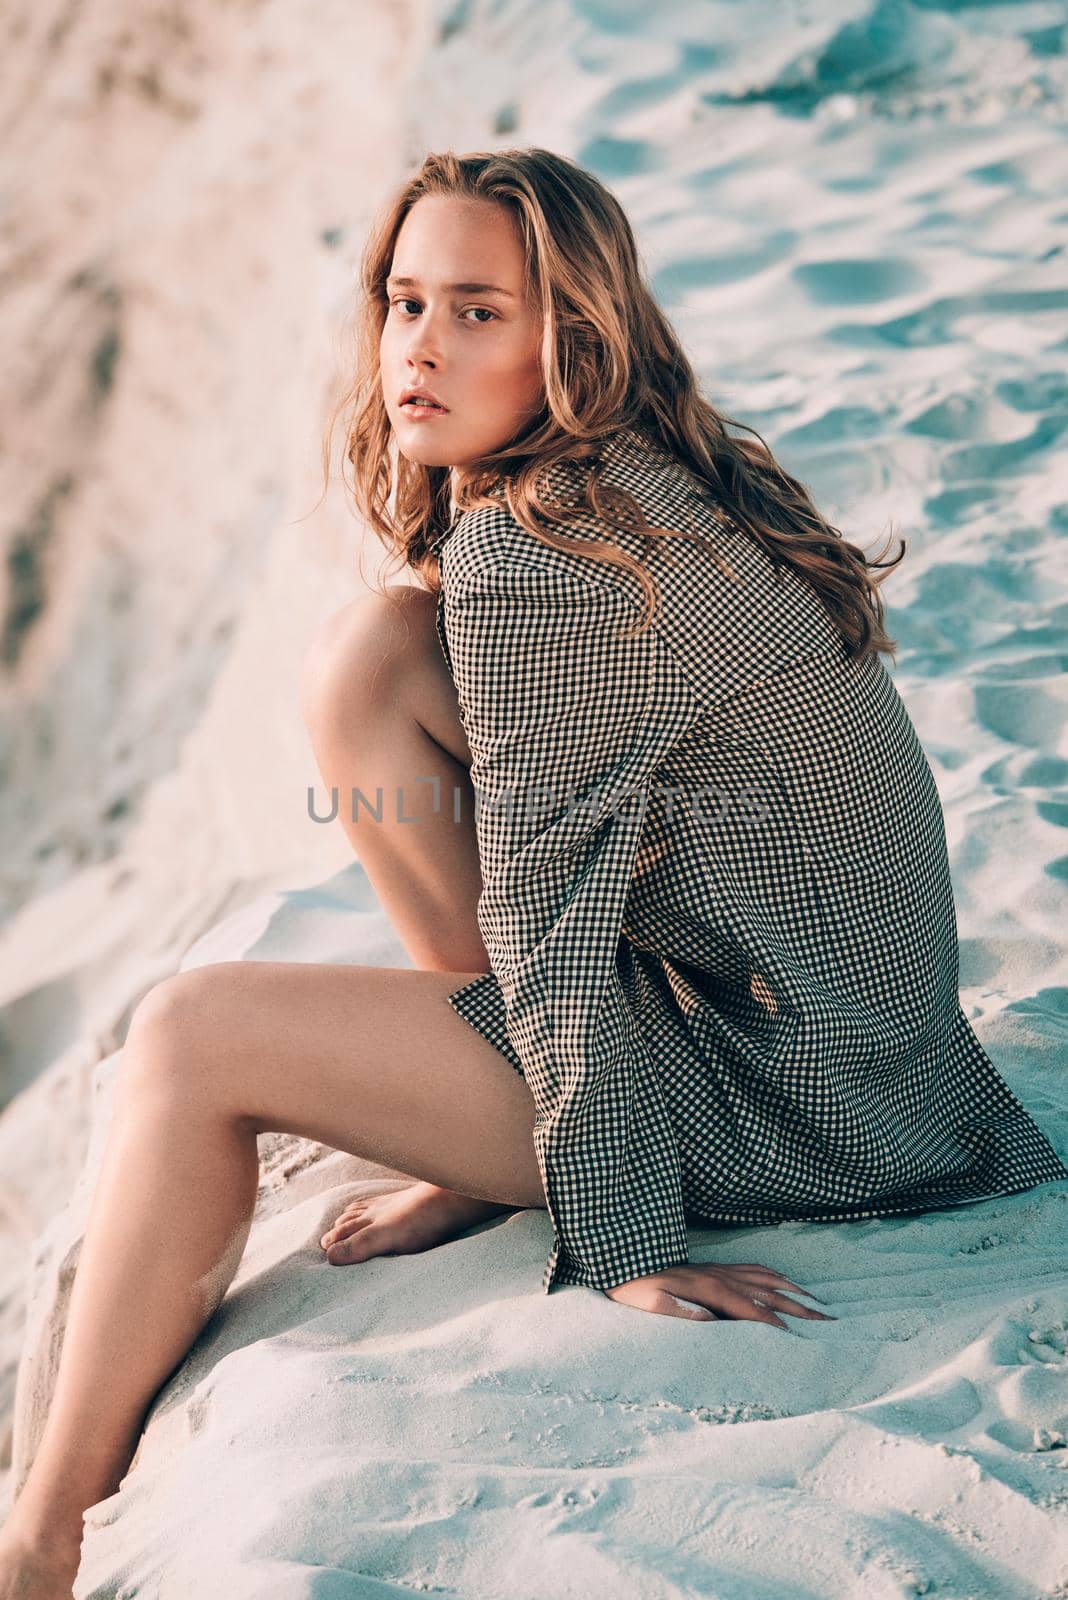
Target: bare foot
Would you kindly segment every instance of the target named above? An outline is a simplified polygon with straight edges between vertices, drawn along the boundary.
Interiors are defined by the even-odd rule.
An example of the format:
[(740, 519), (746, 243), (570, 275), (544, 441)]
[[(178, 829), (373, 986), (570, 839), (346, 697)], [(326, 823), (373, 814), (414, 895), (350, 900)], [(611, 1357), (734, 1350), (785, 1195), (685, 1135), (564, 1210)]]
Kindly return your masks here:
[(345, 1209), (320, 1241), (331, 1264), (348, 1264), (387, 1254), (419, 1252), (451, 1239), (476, 1223), (517, 1207), (475, 1199), (422, 1181), (401, 1191), (358, 1199)]
[(43, 1548), (23, 1542), (6, 1527), (0, 1535), (0, 1600), (71, 1600), (73, 1586), (80, 1560), (80, 1542), (77, 1550), (71, 1545)]

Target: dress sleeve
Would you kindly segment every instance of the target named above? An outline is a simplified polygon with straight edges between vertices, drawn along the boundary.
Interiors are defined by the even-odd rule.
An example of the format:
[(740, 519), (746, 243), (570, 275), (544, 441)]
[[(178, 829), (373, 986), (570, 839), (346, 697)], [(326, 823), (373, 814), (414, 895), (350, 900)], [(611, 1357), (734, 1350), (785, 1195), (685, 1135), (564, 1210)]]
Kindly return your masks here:
[(655, 768), (701, 713), (699, 702), (654, 625), (640, 637), (616, 639), (640, 614), (612, 580), (586, 577), (566, 558), (539, 564), (504, 558), (458, 576), (443, 588), (444, 625), (461, 718), (470, 743), (482, 880), (476, 918), (504, 1001), (507, 1033), (536, 1103), (534, 1142), (555, 1240), (542, 1283), (546, 1293), (558, 1282), (606, 1288), (689, 1259), (678, 1150), (656, 1066), (622, 991), (616, 959), (622, 924)]

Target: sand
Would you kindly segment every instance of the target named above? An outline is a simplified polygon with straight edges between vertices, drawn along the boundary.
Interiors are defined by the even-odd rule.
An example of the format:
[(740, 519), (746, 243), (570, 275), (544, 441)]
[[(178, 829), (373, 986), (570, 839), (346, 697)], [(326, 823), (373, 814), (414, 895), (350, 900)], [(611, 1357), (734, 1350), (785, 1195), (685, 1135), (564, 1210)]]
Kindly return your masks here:
[[(12, 781), (0, 797), (0, 1398), (3, 1505), (26, 1470), (40, 1429), (129, 1016), (144, 992), (177, 968), (230, 958), (408, 964), (341, 832), (309, 822), (305, 792), (318, 778), (298, 712), (298, 667), (316, 627), (382, 564), (334, 486), (318, 508), (318, 442), (367, 221), (422, 149), (544, 143), (595, 167), (637, 226), (651, 281), (717, 405), (760, 430), (838, 528), (874, 554), (893, 530), (910, 548), (885, 588), (897, 683), (932, 764), (946, 815), (967, 1015), (1004, 1078), (1067, 1157), (1068, 955), (1065, 908), (1068, 748), (1064, 335), (1065, 55), (1061, 6), (839, 1), (821, 7), (579, 1), (225, 7), (192, 0), (168, 14), (43, 0), (20, 26), (13, 4), (1, 64), (5, 270), (4, 552), (0, 733)], [(406, 1179), (298, 1138), (266, 1135), (254, 1228), (226, 1300), (154, 1404), (138, 1455), (117, 1493), (89, 1510), (77, 1599), (410, 1594), (808, 1600), (925, 1594), (979, 1600), (1068, 1598), (1068, 1287), (1066, 1185), (907, 1219), (691, 1233), (693, 1259), (762, 1260), (823, 1297), (839, 1321), (768, 1326), (648, 1316), (581, 1287), (538, 1292), (551, 1229), (544, 1211), (511, 1213), (427, 1254), (331, 1268), (317, 1238), (350, 1198)]]
[[(262, 1135), (263, 1173), (252, 1234), (225, 1302), (152, 1407), (139, 1452), (118, 1492), (89, 1510), (76, 1600), (122, 1595), (357, 1596), (420, 1591), (460, 1595), (577, 1596), (1055, 1595), (1068, 1567), (1068, 1319), (1064, 1297), (1068, 1186), (1056, 1185), (944, 1212), (835, 1225), (691, 1231), (691, 1259), (770, 1264), (821, 1298), (836, 1323), (787, 1318), (787, 1332), (749, 1322), (698, 1322), (639, 1313), (582, 1286), (537, 1293), (552, 1230), (545, 1211), (516, 1211), (423, 1254), (331, 1267), (316, 1241), (354, 1196), (404, 1186), (405, 1177), (300, 1139)], [(353, 908), (363, 872), (356, 865), (316, 887), (265, 897), (193, 946), (182, 966), (222, 959), (343, 959), (375, 938), (375, 914)], [(97, 1067), (101, 1133), (117, 1056)]]

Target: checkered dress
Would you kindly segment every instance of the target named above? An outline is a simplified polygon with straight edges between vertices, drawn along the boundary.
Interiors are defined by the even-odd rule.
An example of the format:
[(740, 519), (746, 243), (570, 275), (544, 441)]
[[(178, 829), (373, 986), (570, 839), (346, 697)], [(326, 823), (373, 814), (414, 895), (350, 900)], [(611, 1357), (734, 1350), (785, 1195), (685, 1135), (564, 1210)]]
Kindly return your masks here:
[[(614, 637), (638, 618), (642, 590), (629, 574), (543, 547), (500, 507), (462, 513), (434, 545), (441, 566), (438, 631), (470, 745), (482, 882), (477, 918), (492, 970), (449, 995), (450, 1004), (524, 1076), (536, 1103), (534, 1141), (555, 1241), (541, 1283), (609, 1287), (688, 1260), (687, 1225), (833, 1221), (944, 1208), (1068, 1178), (1068, 1170), (985, 1054), (960, 1005), (957, 931), (940, 798), (912, 723), (880, 656), (852, 665), (812, 588), (789, 568), (776, 571), (758, 543), (703, 498), (686, 469), (640, 433), (625, 429), (605, 444), (601, 476), (634, 492), (652, 524), (695, 527), (710, 536), (737, 576), (732, 578), (705, 543), (657, 540), (646, 560), (663, 601), (656, 623), (639, 639)], [(616, 531), (591, 513), (565, 532), (642, 552), (637, 531)], [(555, 468), (550, 491), (578, 499), (573, 468)]]

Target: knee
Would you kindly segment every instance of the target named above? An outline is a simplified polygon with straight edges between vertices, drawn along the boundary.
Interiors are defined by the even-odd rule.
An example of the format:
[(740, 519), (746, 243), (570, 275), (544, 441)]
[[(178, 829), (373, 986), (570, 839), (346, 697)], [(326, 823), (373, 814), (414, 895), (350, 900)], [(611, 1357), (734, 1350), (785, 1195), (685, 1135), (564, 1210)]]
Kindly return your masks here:
[(383, 718), (395, 713), (411, 652), (418, 642), (435, 597), (408, 585), (389, 585), (384, 593), (367, 591), (329, 616), (313, 637), (303, 659), (300, 686), (301, 717), (314, 740), (342, 732), (348, 742), (373, 729)]
[(132, 1014), (122, 1054), (120, 1080), (126, 1089), (172, 1087), (178, 1083), (187, 1093), (197, 1075), (210, 1071), (213, 1044), (220, 1034), (221, 1021), (220, 990), (225, 983), (224, 964), (176, 973), (153, 986), (138, 1003)]

